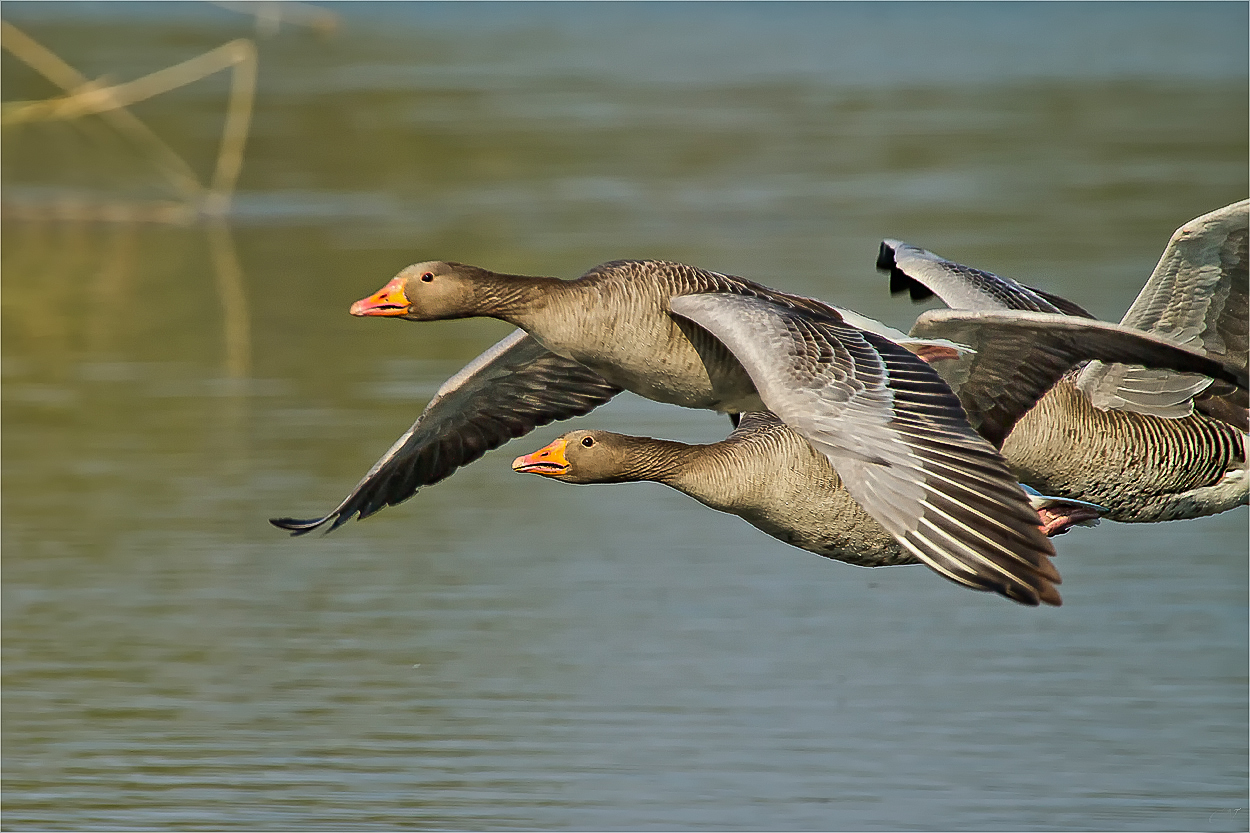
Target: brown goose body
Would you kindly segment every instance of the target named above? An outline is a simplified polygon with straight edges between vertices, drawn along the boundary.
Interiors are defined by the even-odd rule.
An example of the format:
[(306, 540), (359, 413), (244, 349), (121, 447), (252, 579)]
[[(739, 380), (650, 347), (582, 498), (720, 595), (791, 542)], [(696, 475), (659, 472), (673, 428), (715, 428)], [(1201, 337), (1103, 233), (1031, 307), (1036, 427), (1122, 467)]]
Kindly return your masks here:
[[(692, 408), (739, 413), (764, 407), (746, 370), (724, 345), (701, 329), (669, 314), (673, 297), (707, 293), (744, 294), (765, 298), (821, 315), (829, 315), (830, 308), (809, 299), (777, 292), (761, 285), (677, 263), (661, 261), (618, 261), (600, 265), (576, 280), (537, 284), (543, 288), (528, 304), (511, 306), (498, 316), (522, 328), (552, 352), (590, 368), (612, 384), (653, 400)], [(508, 276), (508, 283), (527, 279)]]
[(1198, 517), (1225, 511), (1247, 503), (1246, 435), (1234, 426), (1196, 410), (1188, 416), (1170, 419), (1121, 410), (1100, 410), (1078, 390), (1074, 378), (1066, 378), (1055, 385), (1016, 425), (1001, 449), (1020, 480), (1043, 492), (1091, 501), (1105, 507), (1107, 518), (1123, 522), (1153, 522)]
[(749, 412), (728, 439), (707, 445), (686, 445), (644, 438), (630, 451), (648, 456), (660, 466), (648, 479), (671, 486), (711, 508), (737, 516), (766, 533), (790, 545), (846, 563), (871, 567), (921, 563), (915, 555), (909, 552), (852, 498), (826, 457), (815, 450), (808, 442), (771, 415)]
[[(564, 471), (553, 473), (542, 450), (515, 460), (512, 468), (575, 483), (659, 482), (682, 492), (713, 509), (738, 516), (760, 530), (788, 544), (839, 561), (869, 567), (922, 563), (855, 502), (824, 455), (769, 413), (747, 413), (730, 436), (719, 442), (701, 445), (598, 431), (572, 431), (559, 439)], [(589, 438), (592, 447), (581, 445)]]

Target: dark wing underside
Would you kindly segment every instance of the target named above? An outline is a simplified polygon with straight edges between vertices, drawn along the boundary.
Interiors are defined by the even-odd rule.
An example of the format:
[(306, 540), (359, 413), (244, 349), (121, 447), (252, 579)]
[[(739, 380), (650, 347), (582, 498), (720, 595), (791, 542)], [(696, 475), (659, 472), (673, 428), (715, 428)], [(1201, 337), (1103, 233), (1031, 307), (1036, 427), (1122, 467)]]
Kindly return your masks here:
[(369, 471), (342, 503), (327, 515), (316, 519), (275, 518), (270, 523), (300, 536), (331, 521), (330, 532), (357, 515), (362, 519), (412, 496), (421, 487), (436, 483), (495, 448), (549, 422), (580, 416), (609, 400), (621, 390), (584, 366), (549, 352), (519, 329), (480, 355), (442, 386), (414, 424)]
[(1065, 374), (1082, 363), (1093, 359), (1198, 374), (1219, 380), (1244, 395), (1246, 391), (1246, 368), (1226, 364), (1194, 350), (1125, 326), (1055, 314), (1016, 311), (988, 312), (953, 310), (931, 310), (921, 314), (912, 329), (912, 336), (947, 339), (972, 347), (975, 352), (935, 362), (934, 366), (957, 393), (974, 429), (999, 448), (1020, 417)]

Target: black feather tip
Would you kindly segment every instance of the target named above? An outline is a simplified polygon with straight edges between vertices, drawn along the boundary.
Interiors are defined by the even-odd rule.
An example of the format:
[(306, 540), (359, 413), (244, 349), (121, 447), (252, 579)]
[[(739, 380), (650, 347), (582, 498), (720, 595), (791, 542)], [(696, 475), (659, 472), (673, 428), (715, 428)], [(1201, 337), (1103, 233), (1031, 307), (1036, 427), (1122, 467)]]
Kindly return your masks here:
[(889, 292), (893, 295), (908, 291), (913, 302), (926, 300), (934, 296), (933, 292), (923, 284), (911, 278), (898, 268), (895, 257), (895, 251), (887, 242), (883, 241), (880, 246), (876, 266), (878, 270), (889, 273), (890, 277)]

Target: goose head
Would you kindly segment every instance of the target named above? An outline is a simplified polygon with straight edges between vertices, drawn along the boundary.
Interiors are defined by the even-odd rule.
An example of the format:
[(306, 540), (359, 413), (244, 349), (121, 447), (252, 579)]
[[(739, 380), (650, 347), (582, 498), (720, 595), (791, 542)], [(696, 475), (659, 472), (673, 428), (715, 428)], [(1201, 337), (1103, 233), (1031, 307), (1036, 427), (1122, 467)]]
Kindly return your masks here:
[(536, 474), (565, 482), (580, 484), (628, 482), (651, 478), (647, 476), (654, 460), (649, 458), (647, 438), (634, 437), (596, 430), (578, 430), (563, 435), (548, 445), (530, 454), (517, 457), (511, 466), (515, 472)]
[(349, 310), (355, 316), (401, 317), (408, 320), (425, 321), (469, 317), (483, 314), (490, 307), (492, 299), (498, 292), (499, 276), (484, 269), (454, 262), (431, 261), (409, 265), (373, 295), (355, 302)]

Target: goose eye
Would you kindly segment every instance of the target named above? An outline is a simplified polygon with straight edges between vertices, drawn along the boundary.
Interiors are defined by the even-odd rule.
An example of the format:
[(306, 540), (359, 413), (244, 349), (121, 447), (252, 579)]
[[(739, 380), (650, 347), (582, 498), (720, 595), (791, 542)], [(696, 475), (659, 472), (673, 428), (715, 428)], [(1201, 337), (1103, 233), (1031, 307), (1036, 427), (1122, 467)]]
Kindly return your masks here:
[(430, 272), (426, 272), (421, 275), (421, 280), (424, 282), (431, 282), (434, 278), (434, 274)]
[(588, 448), (593, 446), (594, 442), (593, 438), (589, 437), (584, 437), (581, 443), (583, 446)]

